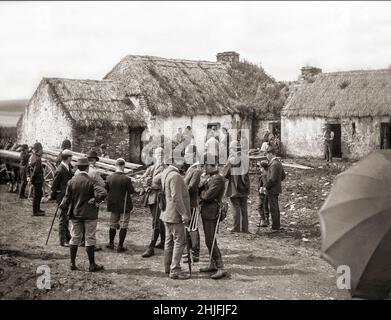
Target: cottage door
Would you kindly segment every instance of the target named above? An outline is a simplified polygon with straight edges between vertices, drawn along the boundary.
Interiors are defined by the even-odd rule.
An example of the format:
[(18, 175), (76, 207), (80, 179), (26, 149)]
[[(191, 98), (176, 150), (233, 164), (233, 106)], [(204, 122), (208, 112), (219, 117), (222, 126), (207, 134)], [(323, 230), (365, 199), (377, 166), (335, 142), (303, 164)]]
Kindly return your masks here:
[(331, 131), (335, 132), (334, 133), (334, 136), (332, 152), (332, 156), (337, 158), (341, 158), (342, 157), (341, 142), (341, 124), (329, 124)]
[(141, 160), (142, 142), (141, 137), (144, 130), (144, 128), (140, 127), (138, 128), (129, 128), (129, 161), (135, 163), (142, 163)]
[(383, 149), (390, 149), (391, 147), (391, 123), (381, 123), (381, 144), (380, 148)]

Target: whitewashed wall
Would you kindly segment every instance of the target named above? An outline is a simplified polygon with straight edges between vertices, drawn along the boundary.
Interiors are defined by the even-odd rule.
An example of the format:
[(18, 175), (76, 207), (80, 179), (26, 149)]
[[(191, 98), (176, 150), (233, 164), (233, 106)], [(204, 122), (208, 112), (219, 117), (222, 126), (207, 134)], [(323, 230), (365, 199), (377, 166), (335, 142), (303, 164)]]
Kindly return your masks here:
[(28, 145), (32, 145), (36, 142), (40, 142), (44, 148), (60, 148), (61, 144), (64, 139), (68, 139), (72, 141), (72, 129), (70, 121), (66, 118), (64, 113), (56, 104), (48, 93), (48, 85), (43, 80), (40, 84), (25, 110), (23, 116), (23, 120), (19, 123), (18, 132), (18, 143), (27, 143)]

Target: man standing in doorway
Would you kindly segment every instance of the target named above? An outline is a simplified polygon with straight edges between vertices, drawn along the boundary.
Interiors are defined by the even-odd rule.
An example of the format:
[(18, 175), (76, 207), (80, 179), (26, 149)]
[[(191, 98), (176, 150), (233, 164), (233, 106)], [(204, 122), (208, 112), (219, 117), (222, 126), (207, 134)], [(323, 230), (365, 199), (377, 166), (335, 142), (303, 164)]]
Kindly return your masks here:
[(282, 192), (281, 182), (285, 179), (285, 172), (282, 165), (280, 161), (276, 156), (276, 152), (275, 148), (269, 146), (266, 153), (266, 156), (269, 162), (266, 186), (268, 196), (270, 212), (272, 220), (272, 230), (277, 231), (281, 230), (280, 225), (280, 214), (278, 198), (280, 193)]
[(324, 135), (325, 153), (325, 158), (327, 162), (332, 162), (332, 151), (333, 147), (334, 133), (331, 129), (329, 125), (327, 125), (326, 128)]

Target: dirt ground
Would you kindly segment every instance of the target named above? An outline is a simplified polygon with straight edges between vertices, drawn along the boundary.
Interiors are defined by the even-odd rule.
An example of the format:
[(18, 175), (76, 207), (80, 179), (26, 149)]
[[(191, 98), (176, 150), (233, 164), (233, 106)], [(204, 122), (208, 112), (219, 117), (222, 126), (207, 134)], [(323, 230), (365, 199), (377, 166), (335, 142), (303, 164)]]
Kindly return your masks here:
[[(140, 208), (140, 199), (135, 198), (136, 207), (132, 214), (126, 245), (129, 250), (121, 255), (105, 248), (108, 238), (109, 214), (101, 207), (97, 236), (99, 243), (104, 250), (96, 253), (96, 260), (107, 268), (103, 273), (90, 273), (85, 271), (89, 266), (84, 248), (79, 248), (77, 263), (81, 271), (69, 271), (69, 249), (58, 246), (58, 225), (56, 221), (48, 246), (45, 246), (46, 237), (55, 211), (55, 202), (41, 204), (48, 214), (44, 217), (33, 217), (29, 200), (19, 200), (15, 194), (6, 193), (6, 185), (0, 185), (0, 299), (223, 299), (349, 299), (348, 292), (337, 289), (335, 271), (319, 257), (320, 231), (317, 213), (328, 193), (335, 175), (350, 164), (338, 162), (327, 167), (323, 162), (308, 161), (301, 159), (296, 162), (314, 167), (310, 170), (285, 167), (287, 178), (284, 184), (280, 204), (283, 232), (273, 234), (266, 228), (257, 229), (259, 219), (256, 174), (251, 175), (252, 184), (249, 205), (250, 234), (230, 234), (227, 229), (232, 223), (231, 215), (221, 224), (218, 241), (229, 277), (217, 281), (209, 279), (207, 274), (199, 273), (198, 268), (209, 263), (201, 226), (201, 261), (193, 266), (193, 277), (187, 281), (171, 280), (165, 275), (162, 262), (164, 253), (156, 248), (156, 255), (147, 259), (140, 258), (150, 238), (151, 220), (149, 213), (145, 208)], [(37, 288), (37, 266), (49, 265), (51, 273), (51, 290), (41, 290)]]

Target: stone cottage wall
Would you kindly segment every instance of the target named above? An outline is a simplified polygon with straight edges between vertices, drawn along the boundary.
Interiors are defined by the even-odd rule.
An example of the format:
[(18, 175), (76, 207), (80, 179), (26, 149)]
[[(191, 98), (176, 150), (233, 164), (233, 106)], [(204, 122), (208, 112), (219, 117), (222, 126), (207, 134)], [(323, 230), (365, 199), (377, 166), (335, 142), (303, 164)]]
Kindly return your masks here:
[(27, 143), (28, 145), (32, 145), (37, 141), (41, 143), (44, 148), (60, 148), (61, 144), (64, 139), (72, 139), (72, 129), (70, 120), (68, 120), (64, 112), (57, 105), (49, 93), (48, 84), (42, 81), (30, 101), (23, 114), (23, 119), (18, 124), (18, 143)]
[(88, 153), (89, 150), (93, 149), (99, 153), (99, 149), (101, 144), (106, 144), (108, 153), (110, 158), (115, 159), (119, 157), (124, 157), (128, 162), (129, 158), (129, 128), (119, 129), (93, 129), (87, 130), (83, 128), (81, 129), (77, 129), (75, 128), (73, 132), (73, 145), (72, 149), (77, 152)]

